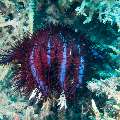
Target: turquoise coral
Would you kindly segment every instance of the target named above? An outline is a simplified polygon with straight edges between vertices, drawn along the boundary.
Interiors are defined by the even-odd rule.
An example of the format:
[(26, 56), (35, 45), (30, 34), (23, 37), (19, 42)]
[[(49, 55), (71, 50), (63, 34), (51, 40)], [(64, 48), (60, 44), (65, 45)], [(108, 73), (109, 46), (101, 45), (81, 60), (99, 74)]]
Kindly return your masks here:
[(89, 23), (91, 20), (94, 13), (98, 13), (99, 14), (98, 19), (101, 21), (99, 22), (107, 23), (105, 22), (110, 22), (112, 24), (117, 24), (118, 28), (118, 31), (120, 31), (120, 1), (118, 0), (119, 1), (114, 0), (108, 1), (110, 0), (104, 0), (106, 1), (100, 0), (97, 1), (93, 0), (83, 0), (80, 6), (77, 7), (76, 10), (77, 15), (84, 15), (86, 18), (86, 20), (82, 23), (86, 24), (84, 23)]

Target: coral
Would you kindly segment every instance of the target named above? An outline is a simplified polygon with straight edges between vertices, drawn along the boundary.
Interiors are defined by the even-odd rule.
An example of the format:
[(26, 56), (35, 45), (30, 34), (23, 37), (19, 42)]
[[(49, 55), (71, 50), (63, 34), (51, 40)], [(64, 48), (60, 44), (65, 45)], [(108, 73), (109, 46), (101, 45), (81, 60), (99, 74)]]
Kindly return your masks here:
[(118, 0), (119, 1), (113, 0), (112, 1), (106, 0), (105, 1), (99, 0), (98, 1), (92, 0), (83, 0), (80, 6), (75, 9), (77, 13), (75, 14), (80, 15), (81, 15), (85, 16), (86, 20), (82, 23), (86, 24), (84, 23), (89, 23), (92, 19), (94, 14), (97, 13), (98, 13), (98, 19), (101, 21), (99, 22), (107, 23), (105, 22), (110, 22), (113, 26), (113, 24), (117, 24), (118, 28), (118, 31), (120, 31), (120, 1)]
[[(6, 10), (7, 11), (2, 11), (5, 9), (1, 8), (0, 17), (0, 39), (1, 37), (0, 43), (0, 47), (4, 49), (5, 50), (7, 50), (11, 48), (11, 43), (13, 47), (15, 43), (15, 42), (19, 40), (17, 39), (22, 39), (25, 34), (30, 31), (30, 32), (32, 31), (32, 27), (33, 25), (29, 24), (32, 22), (29, 20), (32, 20), (29, 14), (28, 14), (30, 10), (27, 6), (28, 6), (28, 2), (23, 1), (19, 2), (19, 1), (14, 2), (7, 0), (4, 2), (0, 2), (0, 4), (3, 4)], [(2, 50), (1, 52), (3, 52)], [(31, 15), (31, 12), (30, 13)]]
[[(40, 104), (40, 99), (41, 93), (37, 98), (38, 101), (34, 101), (35, 92), (33, 91), (29, 100), (17, 91), (15, 90), (15, 86), (13, 86), (13, 76), (16, 75), (16, 68), (20, 67), (20, 63), (17, 67), (13, 64), (17, 61), (4, 65), (0, 65), (0, 120), (11, 120), (15, 119), (28, 120), (32, 119), (39, 120), (47, 119), (64, 120), (80, 119), (83, 120), (119, 120), (120, 118), (120, 54), (120, 0), (2, 0), (0, 3), (0, 62), (1, 60), (1, 55), (6, 56), (10, 49), (15, 47), (15, 44), (21, 42), (26, 34), (31, 34), (40, 29), (52, 24), (56, 25), (67, 26), (71, 28), (74, 32), (84, 34), (89, 38), (89, 42), (93, 43), (93, 51), (94, 57), (98, 56), (103, 57), (102, 61), (91, 63), (90, 64), (94, 72), (90, 71), (90, 75), (93, 75), (91, 80), (87, 83), (87, 89), (80, 89), (78, 96), (76, 99), (75, 103), (67, 103), (68, 109), (58, 109), (57, 103), (61, 104), (61, 106), (66, 106), (66, 102), (61, 101), (62, 99), (57, 98), (57, 99), (53, 96), (49, 99)], [(102, 63), (101, 67), (97, 64)], [(97, 53), (94, 51), (96, 49)]]
[(105, 94), (107, 95), (106, 104), (103, 109), (104, 109), (104, 117), (107, 119), (111, 117), (115, 119), (115, 117), (116, 119), (118, 115), (119, 117), (119, 112), (120, 108), (119, 103), (120, 105), (120, 92), (117, 87), (120, 85), (120, 78), (116, 77), (117, 78), (111, 78), (104, 80), (98, 80), (100, 81), (93, 80), (93, 81), (88, 83), (88, 87), (92, 92), (96, 92), (96, 96), (102, 96), (100, 95)]
[[(13, 67), (12, 65), (9, 65), (5, 66), (1, 66), (1, 70), (4, 71), (4, 75), (3, 72), (0, 80), (0, 119), (6, 119), (4, 118), (8, 119), (9, 117), (9, 120), (13, 119), (14, 116), (20, 115), (20, 117), (23, 117), (22, 114), (23, 113), (25, 112), (23, 111), (26, 106), (27, 105), (25, 101), (24, 102), (20, 102), (23, 101), (23, 98), (19, 96), (17, 92), (16, 94), (13, 90), (12, 88), (11, 90), (12, 85), (11, 84), (11, 79), (14, 73), (13, 70), (12, 72)], [(18, 113), (22, 112), (21, 113), (21, 114)], [(7, 80), (6, 78), (7, 75)]]

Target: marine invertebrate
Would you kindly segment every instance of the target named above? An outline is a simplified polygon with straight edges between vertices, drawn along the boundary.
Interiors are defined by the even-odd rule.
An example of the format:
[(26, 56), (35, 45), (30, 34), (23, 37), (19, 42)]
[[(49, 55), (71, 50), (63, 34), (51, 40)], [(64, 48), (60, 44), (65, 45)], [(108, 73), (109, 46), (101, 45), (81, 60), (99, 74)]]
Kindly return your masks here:
[(72, 100), (74, 99), (76, 94), (76, 90), (81, 88), (85, 86), (86, 82), (86, 80), (89, 78), (88, 71), (91, 70), (89, 62), (91, 61), (91, 55), (92, 57), (93, 55), (92, 60), (103, 59), (103, 55), (102, 57), (96, 50), (91, 48), (91, 43), (83, 36), (85, 35), (80, 35), (80, 33), (76, 33), (70, 29), (66, 27), (57, 26), (51, 26), (47, 28), (39, 31), (35, 33), (30, 37), (26, 37), (23, 41), (22, 43), (18, 43), (11, 53), (6, 57), (3, 56), (4, 60), (1, 62), (5, 63), (12, 61), (19, 66), (16, 68), (18, 72), (14, 78), (14, 83), (17, 88), (21, 90), (22, 93), (28, 94), (32, 92), (31, 96), (30, 96), (29, 100), (36, 98), (36, 103), (38, 103), (41, 99), (45, 99), (49, 97), (54, 94), (59, 101), (58, 105), (62, 106), (60, 108), (64, 107), (67, 108), (66, 101)]

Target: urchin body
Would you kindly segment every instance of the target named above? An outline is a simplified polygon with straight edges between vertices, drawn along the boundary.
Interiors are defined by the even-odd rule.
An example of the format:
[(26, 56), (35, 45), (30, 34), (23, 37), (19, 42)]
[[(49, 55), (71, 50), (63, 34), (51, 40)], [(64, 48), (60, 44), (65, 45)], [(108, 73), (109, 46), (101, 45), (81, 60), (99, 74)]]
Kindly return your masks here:
[[(31, 37), (27, 37), (15, 48), (14, 49), (10, 57), (9, 57), (5, 60), (15, 61), (15, 63), (20, 65), (18, 69), (18, 71), (15, 77), (14, 78), (14, 82), (16, 87), (21, 90), (21, 92), (27, 94), (25, 95), (30, 95), (29, 101), (30, 100), (35, 97), (37, 100), (49, 98), (54, 94), (60, 101), (57, 105), (61, 104), (62, 107), (66, 105), (66, 101), (75, 99), (76, 94), (76, 90), (80, 88), (85, 86), (88, 78), (88, 73), (91, 69), (89, 65), (90, 65), (90, 57), (93, 53), (94, 58), (95, 57), (100, 55), (94, 55), (95, 50), (91, 49), (91, 45), (89, 41), (85, 38), (85, 36), (75, 32), (68, 28), (59, 26), (52, 26), (45, 29), (40, 30), (34, 33)], [(31, 95), (29, 94), (32, 93)], [(62, 102), (64, 101), (65, 103)]]

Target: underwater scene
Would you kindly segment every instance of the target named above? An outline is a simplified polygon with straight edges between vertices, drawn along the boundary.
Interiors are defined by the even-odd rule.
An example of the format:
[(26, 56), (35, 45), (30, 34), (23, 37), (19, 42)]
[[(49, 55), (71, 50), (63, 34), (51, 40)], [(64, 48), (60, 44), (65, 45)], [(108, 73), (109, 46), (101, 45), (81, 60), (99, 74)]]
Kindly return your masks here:
[(120, 0), (0, 0), (0, 120), (120, 120)]

